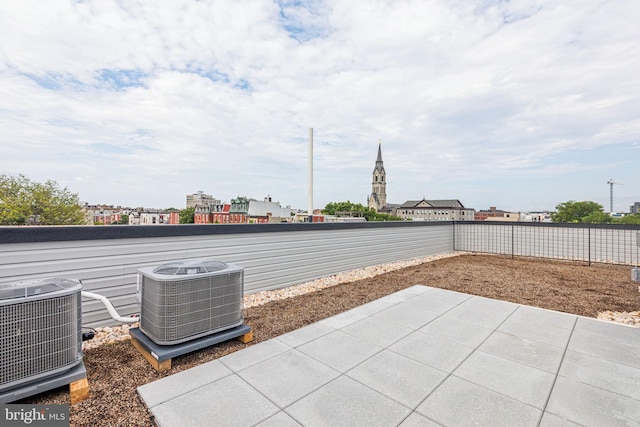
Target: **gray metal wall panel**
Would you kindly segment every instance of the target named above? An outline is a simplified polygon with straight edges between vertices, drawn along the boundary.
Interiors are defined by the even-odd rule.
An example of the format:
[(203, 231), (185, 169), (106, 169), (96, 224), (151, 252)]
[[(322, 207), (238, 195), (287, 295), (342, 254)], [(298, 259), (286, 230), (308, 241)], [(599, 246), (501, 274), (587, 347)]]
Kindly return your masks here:
[[(245, 293), (284, 287), (326, 276), (367, 266), (413, 258), (453, 252), (452, 223), (402, 226), (392, 224), (361, 228), (351, 228), (283, 231), (230, 233), (206, 235), (88, 240), (78, 240), (0, 244), (0, 283), (55, 276), (82, 280), (86, 290), (107, 296), (122, 316), (137, 313), (139, 309), (135, 301), (136, 272), (139, 267), (157, 265), (170, 260), (190, 258), (211, 258), (240, 265), (245, 268)], [(100, 302), (86, 299), (83, 303), (83, 321), (86, 326), (94, 327), (114, 324)]]

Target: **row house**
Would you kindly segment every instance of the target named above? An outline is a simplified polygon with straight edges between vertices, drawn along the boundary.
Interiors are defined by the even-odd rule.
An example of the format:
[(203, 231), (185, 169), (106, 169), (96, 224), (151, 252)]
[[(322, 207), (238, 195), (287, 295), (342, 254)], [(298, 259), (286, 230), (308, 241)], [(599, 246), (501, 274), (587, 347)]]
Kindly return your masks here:
[(156, 210), (145, 210), (147, 211), (133, 212), (129, 215), (129, 225), (160, 225), (179, 224), (179, 212), (174, 210), (170, 211)]
[(249, 213), (248, 215), (249, 207), (249, 200), (245, 197), (239, 197), (236, 199), (232, 199), (231, 201), (229, 213), (230, 223), (249, 223)]
[(122, 215), (128, 214), (130, 210), (126, 208), (119, 207), (115, 207), (112, 205), (93, 205), (85, 204), (83, 208), (86, 224), (90, 225), (97, 224), (101, 224), (108, 225), (121, 222), (122, 218)]
[(285, 207), (281, 207), (279, 202), (273, 202), (271, 197), (267, 196), (262, 202), (254, 199), (248, 199), (245, 197), (240, 197), (231, 201), (231, 206), (229, 211), (231, 223), (254, 223), (293, 222), (293, 212), (290, 206)]
[(279, 203), (272, 200), (271, 196), (266, 196), (263, 201), (253, 200), (254, 199), (249, 200), (248, 213), (250, 222), (257, 223), (266, 223), (273, 222), (277, 223), (282, 222), (293, 222), (293, 212), (290, 206), (285, 207), (281, 207)]
[(194, 214), (194, 224), (222, 224), (231, 223), (231, 218), (229, 213), (231, 206), (230, 204), (221, 204), (207, 205), (199, 205), (195, 207)]

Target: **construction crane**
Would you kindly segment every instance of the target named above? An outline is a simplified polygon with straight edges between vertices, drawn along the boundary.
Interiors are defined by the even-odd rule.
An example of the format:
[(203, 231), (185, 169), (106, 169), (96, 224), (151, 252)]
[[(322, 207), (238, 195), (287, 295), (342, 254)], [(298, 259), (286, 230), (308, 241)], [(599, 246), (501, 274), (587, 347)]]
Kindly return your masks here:
[(624, 185), (613, 181), (613, 179), (611, 179), (606, 183), (610, 185), (610, 213), (612, 214), (614, 213), (613, 208), (613, 185)]

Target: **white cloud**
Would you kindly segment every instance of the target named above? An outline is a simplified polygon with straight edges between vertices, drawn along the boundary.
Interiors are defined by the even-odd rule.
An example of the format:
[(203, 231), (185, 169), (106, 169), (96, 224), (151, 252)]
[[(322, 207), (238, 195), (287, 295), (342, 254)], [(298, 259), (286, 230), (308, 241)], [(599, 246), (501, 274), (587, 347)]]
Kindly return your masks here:
[(285, 205), (306, 208), (307, 128), (315, 128), (315, 200), (318, 208), (330, 201), (348, 200), (365, 203), (380, 137), (388, 179), (388, 200), (397, 203), (419, 198), (459, 198), (465, 205), (479, 209), (494, 205), (504, 209), (547, 209), (579, 194), (608, 206), (607, 178), (626, 183), (616, 193), (616, 209), (625, 210), (640, 197), (637, 167), (628, 157), (638, 153), (640, 95), (640, 27), (640, 5), (631, 0), (611, 2), (495, 1), (204, 1), (172, 2), (58, 1), (2, 3), (0, 11), (0, 173), (24, 174), (36, 180), (54, 179), (79, 194), (86, 202), (154, 206), (183, 206), (186, 193), (202, 190), (226, 200), (241, 194), (260, 199), (268, 193)]

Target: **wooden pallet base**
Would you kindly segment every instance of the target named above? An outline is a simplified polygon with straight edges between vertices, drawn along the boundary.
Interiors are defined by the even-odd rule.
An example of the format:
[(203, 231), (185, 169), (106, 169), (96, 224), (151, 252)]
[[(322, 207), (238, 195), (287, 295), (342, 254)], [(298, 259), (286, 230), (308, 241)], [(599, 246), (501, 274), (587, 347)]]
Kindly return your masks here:
[(160, 362), (153, 357), (135, 338), (131, 337), (131, 342), (134, 346), (143, 356), (154, 368), (157, 372), (163, 372), (171, 369), (171, 358)]
[(238, 340), (245, 344), (250, 342), (253, 341), (253, 333), (254, 332), (250, 331), (249, 332), (241, 336), (237, 337), (237, 341)]
[(83, 378), (69, 384), (70, 396), (70, 400), (72, 405), (85, 399), (89, 398), (89, 386), (87, 378)]

